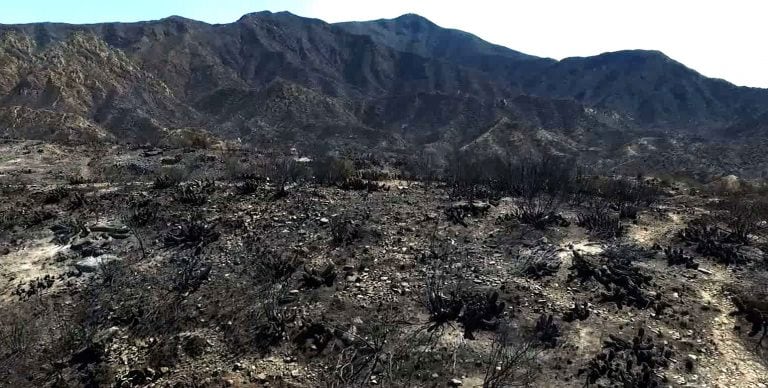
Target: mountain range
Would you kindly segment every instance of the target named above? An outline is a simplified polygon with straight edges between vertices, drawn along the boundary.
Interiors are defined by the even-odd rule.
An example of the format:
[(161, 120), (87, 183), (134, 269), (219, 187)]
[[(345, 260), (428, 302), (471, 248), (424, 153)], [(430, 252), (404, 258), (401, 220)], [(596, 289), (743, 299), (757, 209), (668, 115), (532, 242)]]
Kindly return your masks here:
[(529, 148), (585, 154), (597, 149), (604, 155), (621, 150), (642, 138), (657, 137), (729, 142), (764, 136), (768, 133), (768, 89), (739, 87), (719, 79), (710, 79), (657, 51), (630, 50), (559, 60), (532, 56), (487, 42), (467, 32), (443, 28), (418, 15), (408, 14), (392, 19), (332, 24), (287, 13), (258, 12), (246, 15), (230, 24), (210, 24), (175, 16), (156, 21), (78, 25), (47, 23), (0, 26), (0, 134), (10, 137), (129, 142), (151, 142), (180, 127), (202, 129), (217, 137), (310, 147), (320, 141), (333, 145), (402, 152), (425, 147), (443, 153), (454, 147), (470, 147), (507, 152)]

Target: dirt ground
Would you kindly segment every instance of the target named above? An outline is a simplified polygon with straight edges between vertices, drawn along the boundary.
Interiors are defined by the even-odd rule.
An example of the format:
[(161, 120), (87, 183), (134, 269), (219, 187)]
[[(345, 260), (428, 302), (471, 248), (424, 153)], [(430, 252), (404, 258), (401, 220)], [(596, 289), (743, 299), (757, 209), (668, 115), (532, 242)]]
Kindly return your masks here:
[[(238, 182), (225, 178), (225, 157), (215, 151), (167, 150), (161, 153), (116, 149), (91, 150), (29, 142), (0, 144), (0, 181), (3, 185), (1, 213), (7, 219), (0, 236), (0, 298), (5, 345), (13, 348), (0, 353), (0, 386), (96, 386), (93, 381), (123, 386), (342, 386), (365, 385), (400, 386), (483, 386), (494, 336), (491, 330), (478, 330), (474, 339), (466, 339), (461, 324), (455, 322), (435, 332), (436, 341), (428, 347), (416, 343), (431, 321), (424, 304), (426, 281), (437, 266), (430, 258), (436, 243), (445, 249), (451, 282), (481, 293), (497, 292), (506, 309), (498, 316), (524, 333), (533, 333), (538, 317), (553, 315), (560, 331), (555, 347), (536, 349), (537, 374), (527, 385), (547, 387), (584, 387), (587, 375), (581, 372), (602, 350), (610, 334), (630, 341), (642, 327), (656, 343), (672, 349), (669, 365), (652, 370), (665, 387), (765, 387), (768, 382), (768, 358), (755, 337), (748, 337), (744, 317), (734, 316), (734, 290), (765, 279), (764, 252), (752, 247), (748, 264), (728, 266), (697, 254), (698, 269), (669, 265), (659, 247), (678, 246), (695, 255), (676, 235), (692, 220), (708, 213), (712, 197), (690, 195), (686, 187), (674, 187), (631, 222), (624, 237), (607, 239), (595, 236), (575, 222), (580, 207), (565, 203), (560, 212), (571, 223), (540, 230), (508, 221), (519, 200), (504, 197), (484, 214), (465, 217), (466, 226), (452, 222), (445, 211), (454, 201), (443, 184), (386, 180), (379, 191), (346, 190), (308, 183), (291, 186), (285, 196), (276, 197), (274, 182), (261, 183), (252, 193), (241, 194)], [(574, 254), (601, 260), (607, 251), (620, 246), (643, 254), (631, 266), (651, 279), (642, 291), (669, 305), (661, 310), (624, 306), (602, 299), (602, 284), (572, 279)], [(284, 325), (278, 342), (262, 347), (251, 332), (268, 297), (259, 273), (264, 267), (250, 265), (268, 254), (262, 249), (281, 252), (302, 262), (277, 288)], [(358, 365), (345, 358), (353, 344), (374, 342), (380, 326), (390, 334), (375, 357), (392, 358), (367, 372), (365, 381), (334, 381), (342, 364)], [(160, 170), (184, 166), (187, 183), (208, 175), (216, 181), (204, 202), (193, 204), (180, 202), (173, 189), (158, 189), (151, 183)], [(536, 248), (555, 250), (562, 264), (552, 275), (536, 279), (521, 275), (518, 250)], [(192, 218), (213, 224), (219, 237), (196, 249), (170, 245), (167, 235)], [(188, 273), (206, 272), (201, 282), (180, 289), (178, 278), (179, 259), (203, 256), (205, 262)], [(332, 285), (308, 286), (304, 274), (330, 266), (335, 275)], [(155, 202), (149, 222), (139, 227), (127, 223), (140, 201)], [(588, 302), (590, 314), (587, 319), (564, 322), (561, 317), (576, 303)], [(86, 227), (62, 242), (51, 228), (75, 220)], [(356, 227), (354, 237), (335, 242), (334, 227), (341, 221)], [(68, 194), (56, 202), (46, 200), (50, 191), (63, 187)], [(88, 258), (102, 258), (102, 264), (86, 270), (79, 263)], [(765, 243), (763, 236), (754, 236), (756, 248)], [(618, 386), (616, 381), (600, 380), (606, 386)], [(20, 319), (26, 336), (17, 335)], [(178, 163), (164, 163), (177, 154)], [(317, 338), (333, 337), (329, 345)], [(73, 340), (59, 343), (66, 333)], [(114, 256), (115, 266), (103, 264)], [(95, 342), (103, 346), (92, 355)]]

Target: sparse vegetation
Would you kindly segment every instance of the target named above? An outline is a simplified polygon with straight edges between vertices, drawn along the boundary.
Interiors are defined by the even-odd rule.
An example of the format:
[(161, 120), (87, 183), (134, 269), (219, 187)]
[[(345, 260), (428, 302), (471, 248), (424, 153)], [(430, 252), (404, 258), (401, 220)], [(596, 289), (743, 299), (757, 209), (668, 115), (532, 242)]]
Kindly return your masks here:
[[(0, 358), (26, 381), (53, 384), (50, 375), (72, 385), (170, 384), (197, 378), (228, 379), (244, 384), (277, 385), (282, 381), (299, 386), (422, 386), (452, 384), (463, 379), (487, 386), (597, 384), (654, 382), (667, 369), (682, 373), (684, 369), (645, 347), (649, 336), (640, 337), (640, 353), (621, 344), (627, 322), (673, 322), (677, 330), (706, 338), (706, 324), (721, 313), (699, 300), (694, 283), (706, 277), (724, 263), (755, 272), (764, 235), (760, 218), (744, 214), (718, 197), (705, 206), (708, 217), (694, 205), (676, 215), (687, 227), (659, 233), (658, 225), (672, 218), (663, 212), (678, 204), (643, 180), (587, 175), (571, 161), (546, 157), (467, 165), (456, 175), (433, 174), (430, 182), (388, 182), (391, 162), (363, 155), (306, 160), (269, 153), (257, 156), (241, 153), (237, 161), (249, 169), (229, 175), (223, 159), (198, 150), (177, 153), (155, 150), (139, 156), (155, 175), (119, 176), (106, 188), (99, 183), (66, 187), (67, 196), (47, 204), (41, 199), (58, 186), (38, 190), (28, 199), (24, 190), (8, 191), (11, 202), (0, 205), (0, 259), (18, 263), (20, 257), (33, 257), (25, 267), (16, 267), (9, 295), (14, 302), (36, 307), (67, 297), (63, 311), (81, 311), (74, 324), (85, 328), (79, 335), (73, 329), (56, 360), (45, 356), (53, 340), (45, 334), (55, 322), (39, 310), (25, 327), (16, 327), (0, 313), (2, 340), (8, 349)], [(762, 352), (766, 327), (762, 307), (742, 295), (733, 319), (750, 325), (742, 337), (751, 351)], [(594, 356), (572, 345), (577, 333), (606, 333), (612, 344)], [(687, 336), (665, 335), (665, 349), (684, 348)], [(227, 374), (211, 378), (205, 371), (215, 365)], [(56, 250), (43, 267), (33, 258)], [(610, 357), (633, 360), (630, 369)], [(129, 356), (128, 365), (117, 365), (111, 360)], [(26, 268), (36, 268), (42, 273), (28, 276)], [(40, 373), (40, 365), (48, 365), (52, 373)], [(3, 381), (11, 381), (8, 372), (0, 371)], [(279, 362), (263, 361), (280, 353)], [(759, 200), (754, 192), (746, 203)]]

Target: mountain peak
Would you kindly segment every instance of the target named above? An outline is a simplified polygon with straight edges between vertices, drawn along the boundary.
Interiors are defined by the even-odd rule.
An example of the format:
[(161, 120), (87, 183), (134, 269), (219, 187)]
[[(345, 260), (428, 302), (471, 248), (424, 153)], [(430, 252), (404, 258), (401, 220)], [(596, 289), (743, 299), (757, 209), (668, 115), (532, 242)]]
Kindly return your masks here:
[[(407, 13), (390, 20), (397, 22), (406, 23), (418, 23), (420, 24), (436, 26), (437, 25), (425, 17), (414, 13)], [(387, 20), (386, 18), (381, 20)]]

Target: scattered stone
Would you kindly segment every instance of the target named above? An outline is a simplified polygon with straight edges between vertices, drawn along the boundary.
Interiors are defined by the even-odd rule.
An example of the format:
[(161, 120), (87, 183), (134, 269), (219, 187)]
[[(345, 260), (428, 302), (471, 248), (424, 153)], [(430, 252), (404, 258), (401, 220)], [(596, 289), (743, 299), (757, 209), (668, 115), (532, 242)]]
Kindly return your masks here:
[(97, 271), (103, 265), (107, 263), (116, 261), (120, 261), (121, 259), (113, 255), (102, 255), (98, 257), (87, 257), (81, 260), (74, 264), (75, 268), (79, 271), (85, 273), (92, 273)]
[(454, 378), (449, 381), (449, 386), (455, 387), (462, 386), (463, 382), (459, 379)]

